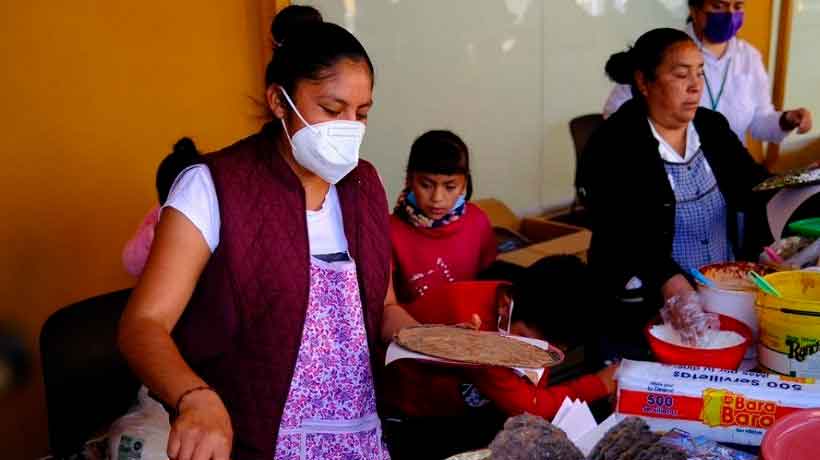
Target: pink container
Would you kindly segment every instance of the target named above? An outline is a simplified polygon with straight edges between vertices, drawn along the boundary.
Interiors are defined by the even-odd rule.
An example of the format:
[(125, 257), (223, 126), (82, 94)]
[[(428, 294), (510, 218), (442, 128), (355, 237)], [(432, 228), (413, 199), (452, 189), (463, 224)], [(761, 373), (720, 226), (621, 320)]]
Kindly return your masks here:
[(795, 412), (780, 419), (765, 433), (761, 445), (761, 453), (764, 460), (817, 460), (820, 456), (818, 449), (818, 443), (820, 439), (820, 409), (808, 409)]

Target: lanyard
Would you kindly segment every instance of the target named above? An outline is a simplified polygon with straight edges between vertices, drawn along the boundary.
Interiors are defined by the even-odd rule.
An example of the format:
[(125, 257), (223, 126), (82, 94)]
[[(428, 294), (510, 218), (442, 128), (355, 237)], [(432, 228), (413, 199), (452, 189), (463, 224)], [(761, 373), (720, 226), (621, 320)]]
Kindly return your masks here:
[(731, 66), (732, 60), (730, 57), (724, 71), (722, 81), (718, 92), (716, 98), (714, 95), (708, 79), (704, 71), (704, 79), (708, 93), (711, 103), (711, 110), (717, 110), (717, 107), (724, 92), (725, 86), (727, 80), (728, 72)]

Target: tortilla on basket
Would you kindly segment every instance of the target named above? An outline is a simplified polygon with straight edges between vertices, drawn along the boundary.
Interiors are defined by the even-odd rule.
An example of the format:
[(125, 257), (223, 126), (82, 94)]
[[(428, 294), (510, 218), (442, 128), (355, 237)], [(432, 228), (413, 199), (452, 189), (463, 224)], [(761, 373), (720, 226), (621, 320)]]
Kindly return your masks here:
[(774, 176), (767, 179), (753, 188), (753, 191), (763, 191), (776, 190), (789, 187), (798, 187), (812, 185), (820, 183), (820, 168), (814, 165), (808, 167), (794, 170), (785, 173), (781, 175)]
[(395, 338), (397, 344), (411, 351), (442, 359), (470, 364), (519, 368), (544, 368), (556, 365), (561, 361), (561, 355), (553, 350), (545, 350), (530, 344), (493, 332), (477, 331), (460, 327), (435, 325), (406, 328), (399, 331)]

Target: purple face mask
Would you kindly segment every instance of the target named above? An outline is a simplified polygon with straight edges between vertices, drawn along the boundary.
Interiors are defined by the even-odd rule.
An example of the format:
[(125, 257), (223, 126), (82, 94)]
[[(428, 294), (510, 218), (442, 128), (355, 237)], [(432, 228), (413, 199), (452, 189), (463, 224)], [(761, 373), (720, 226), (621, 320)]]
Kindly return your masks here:
[(707, 22), (704, 30), (704, 34), (708, 40), (714, 43), (723, 43), (731, 39), (743, 25), (744, 15), (742, 10), (737, 12), (713, 12), (707, 13)]

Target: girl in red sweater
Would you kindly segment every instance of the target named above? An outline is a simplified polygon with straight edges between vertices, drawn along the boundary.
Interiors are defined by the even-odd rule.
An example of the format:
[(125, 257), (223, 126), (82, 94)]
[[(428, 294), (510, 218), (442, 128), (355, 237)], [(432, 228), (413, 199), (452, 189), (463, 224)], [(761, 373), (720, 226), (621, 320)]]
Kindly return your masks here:
[(401, 194), (390, 221), (391, 238), (393, 245), (394, 286), (400, 303), (409, 303), (424, 295), (430, 289), (446, 283), (472, 280), (492, 263), (496, 256), (496, 243), (489, 219), (483, 211), (469, 202), (472, 192), (468, 149), (464, 142), (451, 131), (436, 130), (425, 133), (415, 140), (411, 148), (406, 175), (406, 188)]

